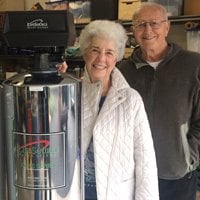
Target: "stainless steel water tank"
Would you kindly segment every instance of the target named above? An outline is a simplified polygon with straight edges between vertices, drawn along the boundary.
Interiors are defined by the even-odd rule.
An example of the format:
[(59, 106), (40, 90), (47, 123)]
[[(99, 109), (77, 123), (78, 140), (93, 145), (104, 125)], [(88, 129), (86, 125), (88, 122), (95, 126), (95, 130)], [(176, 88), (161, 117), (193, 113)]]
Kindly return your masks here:
[(73, 77), (54, 74), (52, 75), (44, 75), (20, 74), (5, 81), (3, 85), (4, 95), (3, 103), (4, 102), (6, 126), (6, 155), (8, 158), (7, 166), (8, 174), (8, 199), (11, 200), (83, 200), (83, 185), (81, 143), (81, 82)]

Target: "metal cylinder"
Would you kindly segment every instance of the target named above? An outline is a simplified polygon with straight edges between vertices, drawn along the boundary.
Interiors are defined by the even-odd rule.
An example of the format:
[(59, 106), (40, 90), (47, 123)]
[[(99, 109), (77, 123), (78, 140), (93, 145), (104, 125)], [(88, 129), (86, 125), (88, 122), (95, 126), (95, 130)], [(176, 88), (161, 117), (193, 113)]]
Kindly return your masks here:
[(5, 148), (5, 129), (4, 131), (5, 119), (3, 113), (4, 113), (3, 101), (3, 87), (4, 86), (0, 85), (0, 199), (7, 200), (7, 194), (6, 196), (7, 187), (6, 189), (7, 181), (6, 168), (6, 164), (5, 159), (6, 161)]
[(63, 77), (59, 75), (36, 77), (30, 74), (21, 74), (4, 82), (4, 96), (6, 119), (7, 142), (8, 170), (9, 176), (8, 178), (9, 200), (75, 200), (83, 200), (83, 191), (81, 151), (81, 82), (71, 77)]

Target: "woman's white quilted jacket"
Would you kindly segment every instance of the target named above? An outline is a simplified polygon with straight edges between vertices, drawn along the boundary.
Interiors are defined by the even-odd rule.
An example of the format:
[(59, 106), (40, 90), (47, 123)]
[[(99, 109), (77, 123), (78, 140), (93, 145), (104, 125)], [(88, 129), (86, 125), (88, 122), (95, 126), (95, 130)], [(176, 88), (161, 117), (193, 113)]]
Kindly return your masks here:
[(156, 165), (155, 154), (151, 134), (148, 123), (142, 100), (138, 93), (135, 90), (131, 89), (119, 71), (115, 68), (112, 73), (112, 85), (107, 95), (106, 99), (100, 112), (98, 114), (99, 103), (101, 96), (101, 82), (95, 83), (90, 83), (87, 73), (84, 77), (83, 82), (83, 104), (84, 126), (83, 130), (84, 140), (84, 152), (85, 154), (91, 138), (93, 134), (96, 180), (98, 200), (158, 200), (157, 166)]

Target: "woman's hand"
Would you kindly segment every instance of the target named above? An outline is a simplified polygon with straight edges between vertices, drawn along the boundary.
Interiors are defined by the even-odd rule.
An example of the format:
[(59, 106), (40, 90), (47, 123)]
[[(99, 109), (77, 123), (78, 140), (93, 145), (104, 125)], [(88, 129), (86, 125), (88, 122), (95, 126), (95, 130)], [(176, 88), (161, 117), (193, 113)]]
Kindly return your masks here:
[(64, 62), (57, 65), (58, 69), (58, 72), (63, 73), (65, 73), (67, 70), (68, 66), (66, 62), (64, 60)]

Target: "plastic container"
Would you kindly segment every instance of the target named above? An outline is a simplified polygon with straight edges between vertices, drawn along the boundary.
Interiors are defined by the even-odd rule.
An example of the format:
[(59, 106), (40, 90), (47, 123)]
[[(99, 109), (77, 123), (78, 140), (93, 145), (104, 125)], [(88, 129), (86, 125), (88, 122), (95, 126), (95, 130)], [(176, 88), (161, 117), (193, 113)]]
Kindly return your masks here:
[(172, 0), (174, 1), (170, 0), (149, 0), (149, 2), (153, 2), (163, 5), (166, 9), (168, 13), (168, 16), (179, 16), (183, 14), (183, 0)]

